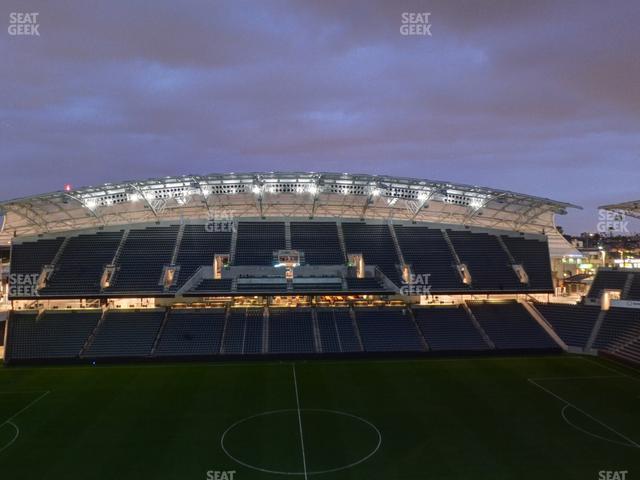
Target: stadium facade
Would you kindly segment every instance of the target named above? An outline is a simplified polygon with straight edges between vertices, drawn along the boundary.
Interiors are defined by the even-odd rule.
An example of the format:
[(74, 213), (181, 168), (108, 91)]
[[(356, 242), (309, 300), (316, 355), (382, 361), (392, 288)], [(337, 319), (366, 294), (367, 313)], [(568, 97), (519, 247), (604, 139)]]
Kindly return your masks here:
[(328, 173), (255, 173), (174, 177), (66, 190), (0, 203), (3, 219), (2, 242), (11, 244), (10, 276), (5, 289), (11, 312), (3, 323), (5, 361), (93, 361), (97, 359), (224, 358), (231, 356), (309, 356), (383, 354), (423, 354), (465, 352), (593, 351), (607, 310), (588, 304), (575, 311), (583, 319), (565, 326), (566, 315), (560, 306), (540, 306), (554, 291), (550, 258), (571, 249), (555, 227), (555, 216), (576, 205), (502, 190), (419, 179)]

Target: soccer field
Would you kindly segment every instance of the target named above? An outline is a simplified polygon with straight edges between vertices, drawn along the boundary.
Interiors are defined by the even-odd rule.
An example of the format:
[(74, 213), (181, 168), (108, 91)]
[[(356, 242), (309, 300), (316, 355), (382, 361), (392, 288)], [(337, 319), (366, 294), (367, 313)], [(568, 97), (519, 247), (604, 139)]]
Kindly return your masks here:
[(629, 479), (640, 475), (640, 374), (606, 360), (568, 356), (552, 357), (290, 362), (174, 364), (4, 368), (0, 372), (0, 479), (208, 479), (235, 470), (234, 480), (299, 478), (336, 479), (597, 479), (601, 470), (629, 470)]

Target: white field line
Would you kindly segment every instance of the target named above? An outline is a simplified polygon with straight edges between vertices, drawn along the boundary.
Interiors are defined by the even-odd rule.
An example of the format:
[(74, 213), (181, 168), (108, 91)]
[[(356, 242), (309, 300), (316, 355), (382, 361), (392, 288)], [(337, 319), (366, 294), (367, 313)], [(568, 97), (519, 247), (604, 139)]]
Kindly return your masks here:
[[(0, 448), (0, 453), (1, 453), (12, 445), (16, 441), (20, 434), (20, 431), (18, 427), (13, 421), (15, 418), (21, 414), (34, 405), (50, 393), (50, 391), (46, 391), (29, 403), (24, 407), (0, 424), (0, 428), (7, 424), (12, 426), (16, 432), (14, 436), (9, 443)], [(24, 393), (22, 392), (1, 392), (6, 394), (9, 393)]]
[(605, 375), (583, 376), (577, 376), (555, 377), (536, 377), (528, 378), (528, 380), (540, 381), (555, 380), (565, 380), (588, 379), (603, 379), (620, 378), (624, 378), (627, 376), (620, 374), (616, 375)]
[[(559, 400), (565, 404), (561, 412), (563, 418), (567, 423), (575, 428), (577, 427), (567, 420), (564, 414), (566, 407), (570, 407), (578, 411), (589, 418), (617, 435), (628, 443), (624, 444), (624, 445), (636, 448), (640, 448), (640, 445), (628, 437), (616, 430), (612, 427), (594, 417), (582, 409), (561, 397), (555, 393), (536, 382), (535, 379), (529, 378), (528, 381), (542, 390)], [(583, 429), (578, 428), (580, 430), (584, 432)], [(618, 441), (613, 443), (619, 443)]]
[[(91, 369), (96, 370), (123, 369), (144, 369), (189, 368), (236, 367), (275, 366), (283, 366), (283, 361), (259, 361), (252, 361), (219, 362), (215, 361), (199, 363), (151, 364), (133, 364), (129, 365), (99, 364), (92, 366), (79, 364), (64, 366), (47, 366), (15, 367), (15, 371), (29, 371), (33, 370), (44, 371), (67, 371)], [(414, 359), (381, 360), (369, 359), (348, 359), (340, 361), (316, 360), (310, 361), (302, 360), (297, 363), (316, 365), (350, 365), (367, 363), (368, 364), (380, 364), (447, 363), (464, 362), (472, 359), (477, 361), (502, 359), (503, 360), (548, 360), (552, 358), (567, 360), (586, 360), (580, 356), (553, 357), (529, 356), (507, 356), (503, 357), (475, 357), (453, 358), (433, 358), (425, 357)], [(12, 368), (0, 369), (0, 375), (10, 375)]]
[[(585, 361), (591, 363), (609, 371), (614, 372), (621, 376), (637, 381), (640, 381), (640, 378), (612, 367), (596, 362), (589, 358), (585, 358)], [(622, 365), (618, 362), (614, 360), (606, 358), (606, 361), (612, 362), (622, 366), (634, 372), (640, 373), (640, 370), (634, 369), (633, 367)]]
[[(15, 435), (13, 437), (7, 444), (2, 447), (0, 447), (0, 454), (5, 450), (9, 448), (16, 441), (20, 434), (20, 431), (16, 424), (10, 421), (6, 421), (3, 425), (9, 425), (13, 427), (15, 431)], [(0, 428), (2, 428), (1, 425)]]
[(299, 429), (301, 444), (301, 448), (303, 464), (303, 468), (305, 480), (308, 478), (307, 472), (306, 457), (305, 452), (303, 430), (302, 425), (300, 404), (299, 397), (295, 364), (292, 364), (293, 373), (295, 390), (296, 398), (297, 410)]

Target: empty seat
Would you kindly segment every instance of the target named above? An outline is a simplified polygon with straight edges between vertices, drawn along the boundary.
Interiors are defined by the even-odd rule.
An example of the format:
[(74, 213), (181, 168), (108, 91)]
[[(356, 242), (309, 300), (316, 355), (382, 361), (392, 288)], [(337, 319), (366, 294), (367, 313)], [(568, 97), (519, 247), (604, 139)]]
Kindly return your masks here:
[(177, 281), (173, 288), (175, 290), (179, 288), (202, 266), (213, 266), (215, 255), (229, 254), (231, 249), (231, 232), (223, 231), (216, 231), (207, 225), (185, 225), (184, 230), (176, 260), (176, 263), (180, 268)]
[(640, 337), (640, 310), (636, 309), (620, 308), (613, 307), (608, 310), (594, 343), (593, 348), (612, 352), (639, 337)]
[(101, 289), (100, 282), (105, 266), (111, 263), (122, 238), (123, 230), (114, 232), (99, 232), (92, 234), (80, 235), (69, 239), (45, 288), (40, 290), (39, 294), (43, 296), (74, 296), (99, 294)]
[(231, 312), (225, 330), (223, 340), (223, 344), (221, 353), (228, 354), (242, 354), (261, 353), (263, 340), (263, 308), (233, 308)]
[(180, 226), (173, 225), (164, 227), (153, 227), (131, 230), (123, 246), (117, 263), (118, 269), (112, 284), (107, 290), (108, 293), (160, 293), (164, 290), (161, 281), (163, 267), (170, 264)]
[(269, 353), (315, 353), (313, 328), (311, 310), (308, 308), (281, 308), (283, 309), (274, 308), (270, 310), (269, 321)]
[(558, 346), (522, 305), (516, 302), (494, 303), (483, 303), (469, 302), (470, 307), (476, 318), (497, 349), (505, 349), (512, 350), (523, 349), (531, 350), (540, 349), (558, 349)]
[(625, 298), (627, 300), (640, 300), (640, 272), (636, 272), (632, 280), (629, 291)]
[(219, 353), (225, 320), (225, 309), (212, 309), (210, 310), (171, 310), (154, 354), (158, 356), (201, 355), (211, 355)]
[(553, 328), (556, 332), (567, 345), (579, 348), (585, 348), (592, 331), (597, 318), (600, 312), (600, 307), (594, 306), (557, 304), (535, 304), (536, 308)]
[(234, 261), (235, 265), (273, 265), (273, 253), (276, 251), (286, 249), (285, 230), (285, 226), (283, 222), (239, 222), (238, 227), (235, 255)]
[(313, 265), (341, 265), (345, 263), (345, 258), (343, 254), (338, 235), (337, 227), (335, 222), (291, 222), (290, 227), (292, 249), (303, 251), (305, 256), (305, 263)]
[(514, 291), (521, 290), (522, 286), (510, 263), (510, 259), (494, 235), (483, 233), (474, 233), (467, 231), (447, 230), (450, 239), (461, 262), (467, 265), (472, 278), (471, 286), (472, 290), (491, 291)]
[(426, 307), (426, 308), (413, 308), (414, 315), (417, 323), (431, 350), (438, 351), (464, 351), (485, 350), (489, 348), (479, 331), (474, 325), (463, 307)]
[(597, 299), (600, 297), (603, 290), (618, 290), (622, 292), (628, 277), (629, 273), (623, 270), (607, 270), (599, 269), (596, 274), (588, 294), (589, 298)]
[(397, 308), (365, 309), (355, 309), (358, 327), (365, 351), (372, 352), (391, 352), (414, 351), (423, 351), (425, 348), (420, 335), (408, 311)]
[(165, 311), (119, 311), (107, 313), (90, 346), (84, 355), (88, 357), (114, 357), (149, 356), (165, 315)]
[(362, 223), (343, 223), (342, 226), (347, 253), (356, 254), (362, 254), (366, 265), (375, 265), (393, 282), (399, 286), (401, 283), (400, 268), (400, 262), (397, 255), (395, 245), (389, 229), (389, 225), (374, 225)]
[(202, 279), (199, 284), (190, 290), (184, 295), (199, 295), (214, 294), (227, 293), (231, 292), (232, 286), (232, 279)]
[(327, 353), (336, 352), (357, 352), (362, 351), (348, 308), (332, 308), (330, 309), (317, 309), (317, 319), (322, 351)]
[(455, 291), (468, 289), (462, 282), (456, 268), (456, 262), (446, 241), (440, 229), (417, 226), (403, 226), (395, 225), (397, 239), (403, 253), (404, 259), (411, 267), (412, 273), (416, 275), (428, 275), (428, 284), (432, 292)]
[(38, 319), (36, 313), (11, 312), (9, 334), (6, 356), (11, 359), (38, 359), (73, 358), (78, 356), (87, 339), (97, 324), (101, 316), (101, 310), (86, 311), (46, 312)]
[[(544, 240), (529, 239), (522, 237), (515, 237), (506, 235), (502, 235), (502, 239), (515, 261), (523, 266), (529, 278), (529, 283), (526, 287), (528, 290), (553, 292), (553, 286), (551, 266), (548, 242)], [(521, 285), (521, 289), (525, 287)]]

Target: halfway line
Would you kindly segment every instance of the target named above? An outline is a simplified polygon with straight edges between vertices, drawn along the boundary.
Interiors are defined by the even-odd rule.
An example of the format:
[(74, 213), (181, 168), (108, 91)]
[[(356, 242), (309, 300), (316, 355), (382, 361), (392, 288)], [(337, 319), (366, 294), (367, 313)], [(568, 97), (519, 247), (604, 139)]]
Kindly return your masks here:
[(303, 431), (301, 417), (301, 413), (297, 382), (297, 378), (296, 374), (295, 363), (292, 365), (294, 381), (297, 409), (301, 447), (303, 464), (304, 474), (305, 480), (309, 479), (308, 478), (306, 460), (304, 442)]

